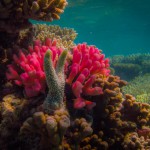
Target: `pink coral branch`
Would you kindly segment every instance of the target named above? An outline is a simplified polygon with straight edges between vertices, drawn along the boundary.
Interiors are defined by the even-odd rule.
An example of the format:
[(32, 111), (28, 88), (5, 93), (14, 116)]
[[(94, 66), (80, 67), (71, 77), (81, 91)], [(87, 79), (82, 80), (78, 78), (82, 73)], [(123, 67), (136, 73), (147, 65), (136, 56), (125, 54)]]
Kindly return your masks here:
[(44, 56), (46, 52), (46, 51), (50, 49), (52, 52), (52, 58), (53, 64), (55, 67), (58, 59), (58, 58), (62, 51), (62, 49), (56, 47), (56, 40), (53, 41), (49, 39), (46, 39), (45, 44), (46, 45), (41, 45), (41, 42), (38, 40), (35, 41), (33, 47), (30, 46), (28, 49), (29, 53), (27, 54), (25, 54), (21, 49), (18, 56), (16, 55), (13, 56), (13, 64), (9, 65), (8, 66), (8, 71), (6, 74), (8, 80), (13, 80), (16, 85), (20, 86), (24, 86), (26, 96), (29, 97), (37, 96), (38, 94), (43, 93), (45, 92), (46, 84), (46, 80), (43, 65)]
[(95, 103), (92, 102), (83, 98), (82, 99), (82, 95), (89, 96), (94, 96), (99, 95), (103, 93), (103, 91), (101, 87), (93, 87), (97, 74), (100, 74), (104, 76), (108, 76), (110, 72), (109, 67), (109, 59), (105, 59), (105, 55), (101, 53), (103, 51), (101, 51), (97, 48), (94, 46), (89, 46), (85, 43), (81, 44), (79, 44), (73, 48), (73, 57), (72, 64), (69, 68), (69, 71), (70, 73), (66, 80), (66, 84), (67, 82), (72, 88), (73, 93), (76, 98), (75, 100), (74, 98), (74, 107), (77, 109), (87, 106), (89, 109), (95, 106)]

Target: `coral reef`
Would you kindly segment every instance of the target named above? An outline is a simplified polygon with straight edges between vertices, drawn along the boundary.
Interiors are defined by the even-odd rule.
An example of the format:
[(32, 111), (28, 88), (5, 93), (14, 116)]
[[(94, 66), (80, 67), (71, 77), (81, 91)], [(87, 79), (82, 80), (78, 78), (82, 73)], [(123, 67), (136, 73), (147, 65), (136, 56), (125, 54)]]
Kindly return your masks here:
[[(139, 65), (130, 63), (115, 63), (117, 64), (113, 64), (112, 66), (115, 71), (115, 74), (121, 76), (124, 80), (131, 81), (129, 80), (134, 79), (134, 77), (139, 75), (141, 73), (141, 69), (142, 69)], [(130, 75), (129, 73), (130, 71)]]
[[(98, 150), (101, 149), (117, 149), (115, 148), (125, 149), (125, 147), (130, 148), (132, 143), (130, 144), (127, 139), (130, 139), (133, 134), (137, 134), (135, 149), (144, 148), (149, 148), (150, 105), (139, 102), (131, 95), (128, 94), (124, 95), (121, 88), (127, 84), (127, 82), (122, 80), (117, 76), (110, 75), (109, 66), (109, 62), (99, 50), (95, 47), (84, 44), (80, 44), (74, 47), (73, 50), (69, 51), (61, 50), (56, 62), (53, 59), (54, 53), (53, 49), (47, 50), (46, 46), (42, 46), (39, 42), (36, 41), (37, 45), (34, 53), (39, 53), (38, 48), (45, 48), (44, 58), (42, 63), (45, 76), (45, 82), (47, 82), (45, 90), (47, 97), (42, 96), (40, 100), (37, 100), (38, 97), (22, 101), (19, 98), (19, 103), (15, 104), (13, 115), (13, 124), (6, 122), (17, 128), (14, 130), (9, 126), (4, 126), (3, 123), (8, 118), (2, 114), (6, 108), (2, 105), (5, 100), (5, 96), (3, 99), (0, 110), (1, 110), (1, 120), (0, 124), (3, 128), (2, 129), (7, 131), (11, 134), (0, 140), (4, 149), (17, 146), (18, 149), (51, 149), (79, 150), (92, 149)], [(75, 107), (74, 102), (76, 98), (82, 98), (86, 105), (80, 105), (80, 101), (77, 105), (82, 107)], [(85, 87), (85, 91), (77, 85), (77, 88), (72, 86), (76, 82), (80, 84), (81, 82)], [(53, 43), (49, 38), (43, 44), (51, 45)], [(6, 142), (6, 139), (13, 137), (13, 133), (15, 137), (14, 141)], [(23, 56), (31, 55), (35, 47), (29, 49), (31, 50), (28, 54)], [(83, 74), (88, 70), (90, 74)], [(143, 137), (146, 142), (141, 142)], [(53, 47), (57, 49), (55, 43)], [(58, 54), (56, 50), (54, 54)], [(80, 97), (76, 96), (77, 93)], [(22, 102), (20, 106), (20, 101)]]
[[(83, 150), (88, 150), (93, 149), (97, 150), (101, 149), (105, 150), (110, 149), (139, 149), (143, 148), (144, 149), (148, 149), (149, 147), (149, 136), (150, 130), (149, 126), (150, 124), (149, 120), (150, 110), (149, 112), (150, 106), (148, 105), (143, 104), (135, 101), (135, 98), (130, 95), (125, 95), (126, 97), (125, 98), (121, 97), (121, 93), (118, 88), (118, 94), (114, 95), (114, 93), (110, 94), (105, 93), (105, 97), (103, 100), (101, 97), (101, 102), (99, 102), (101, 105), (97, 106), (97, 110), (95, 110), (95, 119), (93, 122), (93, 126), (95, 127), (92, 135), (86, 138), (81, 142), (80, 147)], [(135, 133), (138, 134), (137, 139), (137, 145), (131, 148), (130, 145), (129, 147), (131, 141), (127, 140), (128, 135), (131, 135)], [(105, 103), (107, 98), (107, 104), (103, 104), (102, 106), (102, 101), (105, 99)], [(145, 139), (145, 142), (139, 141), (139, 136), (141, 139)], [(126, 144), (128, 141), (128, 145)]]
[[(115, 74), (119, 76), (125, 80), (129, 81), (133, 79), (135, 79), (133, 78), (139, 75), (143, 75), (147, 73), (150, 73), (150, 55), (149, 53), (147, 54), (134, 54), (126, 56), (118, 55), (111, 57), (110, 60), (111, 67), (115, 70)], [(130, 75), (129, 73), (130, 71)]]
[(67, 4), (67, 1), (65, 0), (23, 0), (19, 1), (9, 0), (2, 0), (0, 3), (0, 31), (4, 31), (10, 33), (18, 32), (21, 29), (29, 27), (29, 25), (31, 25), (28, 19), (43, 20), (47, 21), (51, 21), (54, 19), (59, 19), (60, 17), (59, 15), (64, 12), (63, 11)]
[[(63, 29), (57, 26), (36, 25), (31, 27), (27, 26), (29, 18), (40, 20), (46, 20), (59, 19), (59, 15), (63, 10), (67, 4), (66, 0), (23, 0), (19, 1), (9, 0), (2, 0), (0, 3), (0, 34), (2, 37), (0, 40), (0, 69), (3, 69), (0, 73), (1, 80), (0, 95), (0, 149), (3, 150), (81, 150), (150, 150), (150, 105), (147, 103), (143, 103), (141, 96), (142, 92), (138, 98), (139, 90), (144, 89), (143, 85), (149, 81), (149, 76), (144, 76), (138, 80), (140, 84), (133, 83), (138, 89), (136, 95), (129, 95), (134, 92), (128, 94), (124, 87), (128, 84), (118, 76), (112, 75), (109, 60), (99, 49), (94, 46), (90, 46), (85, 43), (74, 45), (73, 41), (76, 36), (75, 30)], [(144, 74), (148, 72), (149, 68), (149, 55), (140, 55), (125, 57), (120, 56), (111, 60), (112, 65), (122, 64), (118, 68), (121, 66), (139, 74)], [(132, 68), (134, 67), (139, 68), (138, 72)], [(27, 29), (20, 31), (25, 25)], [(145, 68), (141, 69), (143, 63)], [(8, 65), (8, 70), (6, 71), (6, 65)], [(130, 91), (129, 85), (127, 88)], [(6, 74), (7, 78), (3, 75)]]
[[(7, 117), (3, 115), (3, 110), (7, 109), (3, 106), (4, 96), (1, 106), (1, 116), (3, 116), (1, 120), (0, 126), (10, 134), (0, 140), (3, 146), (2, 149), (19, 145), (16, 147), (23, 149), (43, 149), (41, 150), (53, 149), (78, 150), (93, 149), (97, 150), (102, 149), (114, 149), (117, 147), (121, 149), (129, 148), (134, 146), (135, 149), (144, 148), (149, 148), (150, 114), (150, 105), (136, 101), (135, 97), (131, 95), (123, 93), (123, 86), (127, 85), (126, 81), (122, 80), (117, 76), (110, 75), (109, 64), (109, 60), (104, 58), (104, 54), (94, 46), (89, 46), (86, 44), (79, 44), (75, 46), (69, 51), (67, 51), (56, 47), (56, 42), (49, 39), (46, 39), (44, 43), (40, 43), (40, 41), (35, 41), (34, 46), (29, 48), (29, 51), (20, 51), (20, 57), (14, 55), (14, 61), (8, 68), (7, 77), (13, 81), (12, 84), (16, 84), (20, 86), (19, 82), (23, 83), (28, 83), (27, 80), (23, 82), (15, 76), (21, 76), (22, 71), (29, 71), (25, 73), (29, 76), (34, 74), (34, 79), (38, 78), (39, 82), (44, 80), (39, 79), (40, 75), (35, 72), (42, 71), (44, 78), (45, 85), (43, 89), (45, 95), (34, 95), (27, 94), (28, 98), (22, 101), (20, 106), (21, 99), (19, 99), (19, 103), (15, 104), (13, 115), (15, 117), (12, 117), (14, 124), (7, 122), (17, 128), (14, 130), (8, 126), (3, 125)], [(128, 142), (136, 132), (136, 145), (132, 142)], [(12, 134), (16, 135), (14, 142), (11, 140), (6, 144), (6, 139), (13, 136)], [(28, 88), (30, 94), (35, 94), (37, 85), (29, 90)], [(39, 83), (35, 80), (30, 86), (32, 87), (35, 83)], [(21, 85), (26, 89), (26, 84)], [(143, 137), (146, 142), (142, 142)], [(28, 59), (32, 60), (29, 64)], [(25, 94), (20, 96), (24, 98)], [(38, 69), (40, 65), (42, 69)], [(23, 76), (24, 80), (27, 76)], [(18, 70), (25, 68), (21, 71)], [(17, 64), (15, 68), (13, 67)]]
[(146, 75), (141, 75), (137, 77), (133, 80), (130, 81), (127, 86), (123, 88), (123, 91), (126, 93), (132, 94), (134, 97), (135, 95), (136, 101), (147, 103), (150, 103), (150, 82), (149, 84), (150, 80), (150, 74), (144, 74)]

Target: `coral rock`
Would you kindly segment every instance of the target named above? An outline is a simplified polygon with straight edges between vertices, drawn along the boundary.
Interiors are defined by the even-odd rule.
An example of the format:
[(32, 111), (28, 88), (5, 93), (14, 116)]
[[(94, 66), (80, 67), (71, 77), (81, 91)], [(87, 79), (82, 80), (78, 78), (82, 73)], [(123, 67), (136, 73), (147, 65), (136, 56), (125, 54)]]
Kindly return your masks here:
[[(20, 136), (23, 141), (27, 139), (24, 137), (28, 136), (28, 138), (31, 138), (33, 134), (38, 134), (39, 138), (40, 136), (40, 141), (37, 146), (38, 146), (38, 149), (57, 149), (62, 150), (63, 148), (62, 144), (63, 140), (63, 137), (66, 132), (67, 129), (70, 125), (70, 121), (69, 116), (67, 112), (63, 110), (56, 110), (58, 111), (54, 112), (54, 115), (49, 115), (45, 114), (42, 112), (38, 112), (34, 113), (32, 117), (28, 118), (23, 124), (20, 130)], [(30, 148), (32, 147), (32, 143), (33, 141), (31, 139), (31, 143), (28, 143), (28, 148)]]

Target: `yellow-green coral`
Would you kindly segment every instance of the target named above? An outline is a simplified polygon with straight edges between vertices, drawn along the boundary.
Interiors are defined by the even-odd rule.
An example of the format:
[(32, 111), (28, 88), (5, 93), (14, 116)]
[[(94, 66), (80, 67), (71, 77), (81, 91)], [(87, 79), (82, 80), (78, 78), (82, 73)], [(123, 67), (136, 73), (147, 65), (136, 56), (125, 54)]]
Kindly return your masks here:
[(34, 27), (35, 28), (34, 33), (35, 39), (40, 39), (41, 41), (45, 41), (46, 37), (47, 38), (53, 39), (51, 40), (57, 39), (57, 46), (59, 47), (63, 47), (69, 49), (75, 45), (74, 42), (75, 39), (77, 35), (76, 31), (73, 29), (66, 28), (62, 28), (59, 26), (55, 25), (51, 25), (49, 26), (45, 24), (35, 24)]
[(126, 93), (133, 94), (131, 95), (135, 96), (136, 100), (137, 101), (141, 102), (150, 103), (150, 74), (147, 74), (143, 76), (139, 76), (135, 78), (135, 79), (130, 82), (129, 83), (126, 87), (123, 88), (123, 91)]
[(77, 35), (76, 31), (74, 29), (70, 28), (63, 28), (57, 25), (53, 25), (39, 24), (35, 24), (34, 23), (33, 28), (21, 30), (19, 34), (18, 43), (19, 44), (22, 46), (27, 47), (27, 45), (31, 45), (33, 42), (33, 40), (37, 40), (38, 39), (43, 42), (44, 42), (46, 38), (50, 38), (52, 40), (57, 40), (57, 47), (66, 49), (70, 50), (75, 44), (74, 41)]
[(150, 103), (150, 93), (143, 93), (145, 94), (138, 95), (136, 96), (136, 100), (140, 102), (140, 101), (146, 103)]

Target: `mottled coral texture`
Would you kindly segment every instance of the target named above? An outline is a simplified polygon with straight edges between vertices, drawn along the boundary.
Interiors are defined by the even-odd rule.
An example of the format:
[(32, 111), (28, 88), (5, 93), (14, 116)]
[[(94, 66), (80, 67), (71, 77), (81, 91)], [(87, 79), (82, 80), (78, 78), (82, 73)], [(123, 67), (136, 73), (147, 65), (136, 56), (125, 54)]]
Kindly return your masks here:
[(79, 44), (73, 48), (73, 57), (71, 65), (68, 67), (69, 73), (69, 74), (66, 80), (66, 83), (70, 85), (72, 88), (73, 93), (76, 98), (74, 100), (74, 107), (78, 109), (82, 108), (82, 107), (86, 106), (89, 108), (93, 107), (96, 104), (83, 98), (81, 95), (86, 95), (93, 96), (98, 95), (103, 93), (103, 91), (101, 87), (96, 87), (98, 86), (93, 87), (93, 83), (94, 83), (97, 76), (98, 75), (103, 75), (101, 76), (106, 77), (108, 76), (110, 72), (109, 67), (109, 59), (105, 59), (105, 55), (101, 53), (101, 50), (100, 50), (94, 46), (89, 46), (85, 43), (81, 44)]
[(14, 83), (19, 86), (23, 86), (24, 87), (26, 96), (29, 97), (37, 96), (40, 93), (45, 93), (46, 85), (45, 73), (44, 72), (43, 64), (45, 52), (49, 49), (52, 51), (52, 58), (53, 64), (55, 67), (58, 58), (62, 51), (62, 49), (56, 47), (56, 41), (52, 41), (49, 39), (48, 38), (42, 46), (40, 42), (41, 41), (35, 41), (33, 47), (31, 45), (28, 49), (29, 53), (27, 54), (21, 50), (20, 49), (19, 54), (18, 56), (14, 54), (13, 56), (13, 60), (14, 60), (12, 64), (8, 65), (8, 71), (6, 74), (8, 80), (13, 80)]

